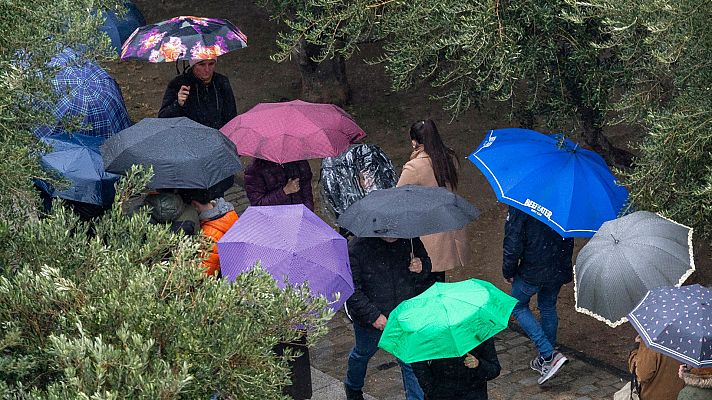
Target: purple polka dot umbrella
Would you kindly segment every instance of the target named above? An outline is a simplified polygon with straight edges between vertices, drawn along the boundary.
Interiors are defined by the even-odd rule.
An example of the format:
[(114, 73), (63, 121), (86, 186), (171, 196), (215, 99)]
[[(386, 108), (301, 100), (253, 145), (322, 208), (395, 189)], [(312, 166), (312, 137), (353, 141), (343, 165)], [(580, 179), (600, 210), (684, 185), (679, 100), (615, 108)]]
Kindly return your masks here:
[(639, 333), (647, 346), (682, 363), (699, 368), (706, 367), (712, 367), (712, 291), (698, 284), (679, 287), (662, 287), (650, 290), (636, 308), (628, 314), (628, 318), (632, 325)]
[(259, 261), (262, 267), (274, 277), (280, 287), (285, 287), (285, 280), (292, 284), (308, 283), (312, 294), (324, 296), (332, 302), (331, 307), (337, 311), (353, 293), (354, 289), (348, 255), (347, 240), (302, 204), (296, 205), (264, 206), (251, 206), (241, 215), (237, 221), (217, 243), (221, 272), (228, 280), (233, 281), (238, 275), (251, 269)]
[(247, 46), (247, 36), (227, 20), (189, 16), (179, 16), (165, 21), (137, 28), (122, 46), (121, 59), (142, 59), (153, 63), (170, 62), (181, 60), (195, 60), (214, 59), (221, 55)]

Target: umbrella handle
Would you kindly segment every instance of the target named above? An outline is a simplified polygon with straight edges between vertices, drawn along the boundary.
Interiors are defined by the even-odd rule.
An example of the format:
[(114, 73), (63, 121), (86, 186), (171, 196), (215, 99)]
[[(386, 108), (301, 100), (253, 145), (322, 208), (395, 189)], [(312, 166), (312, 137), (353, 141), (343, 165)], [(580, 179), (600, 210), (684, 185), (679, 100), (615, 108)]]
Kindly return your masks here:
[(411, 260), (415, 258), (414, 253), (413, 243), (413, 239), (411, 237), (410, 239), (411, 251), (410, 256), (411, 254)]

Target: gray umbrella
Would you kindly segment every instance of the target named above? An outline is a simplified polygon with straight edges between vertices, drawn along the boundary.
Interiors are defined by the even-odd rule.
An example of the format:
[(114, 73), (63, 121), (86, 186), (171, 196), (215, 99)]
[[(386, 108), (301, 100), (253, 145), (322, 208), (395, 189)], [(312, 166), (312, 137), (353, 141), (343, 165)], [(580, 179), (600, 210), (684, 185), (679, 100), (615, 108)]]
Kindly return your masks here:
[(694, 271), (694, 260), (692, 256), (692, 229), (653, 213), (645, 211), (638, 211), (620, 218), (605, 222), (599, 230), (579, 252), (574, 269), (576, 310), (596, 318), (614, 327), (627, 321), (626, 317), (646, 294), (651, 289), (663, 286), (680, 286)]
[(242, 167), (234, 144), (217, 130), (203, 125), (184, 117), (177, 118), (147, 118), (113, 136), (105, 142), (101, 149), (104, 163), (107, 171), (120, 174), (125, 173), (134, 164), (153, 167), (154, 176), (148, 187), (155, 189), (165, 188), (206, 189), (238, 172)]
[(479, 216), (479, 210), (466, 200), (443, 187), (427, 187), (411, 185), (401, 187), (377, 190), (370, 193), (360, 200), (348, 207), (338, 220), (338, 225), (351, 231), (356, 237), (379, 237), (412, 238), (435, 233), (460, 229)]

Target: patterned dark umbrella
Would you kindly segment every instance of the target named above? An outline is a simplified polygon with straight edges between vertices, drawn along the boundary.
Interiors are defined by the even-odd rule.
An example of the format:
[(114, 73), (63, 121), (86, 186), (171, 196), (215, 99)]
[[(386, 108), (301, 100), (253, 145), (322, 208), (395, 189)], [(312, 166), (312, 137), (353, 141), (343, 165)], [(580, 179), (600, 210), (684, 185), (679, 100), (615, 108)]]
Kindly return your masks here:
[(214, 59), (221, 55), (237, 49), (247, 47), (247, 36), (227, 20), (189, 16), (181, 16), (139, 28), (127, 39), (122, 48), (121, 59), (140, 59), (155, 63), (182, 60), (195, 60)]
[(147, 118), (107, 140), (101, 148), (106, 170), (113, 173), (124, 174), (133, 164), (153, 167), (154, 176), (148, 186), (155, 189), (166, 188), (207, 189), (238, 172), (242, 167), (234, 145), (223, 135), (218, 130), (204, 126), (185, 117), (177, 118)]
[(647, 346), (661, 353), (669, 356), (683, 363), (699, 368), (712, 367), (712, 291), (698, 284), (679, 287), (662, 287), (651, 290), (628, 316), (629, 321), (639, 333)]
[[(83, 123), (91, 128), (79, 132), (89, 136), (100, 136), (106, 138), (132, 125), (131, 124), (120, 88), (114, 79), (104, 70), (96, 64), (83, 60), (72, 49), (65, 49), (52, 60), (49, 66), (62, 68), (51, 81), (57, 94), (61, 96), (54, 106), (54, 113), (58, 121), (66, 117), (78, 116), (83, 117)], [(34, 132), (41, 137), (64, 133), (62, 127), (40, 126)]]
[(360, 200), (351, 205), (338, 219), (338, 225), (350, 231), (357, 237), (379, 237), (412, 238), (435, 233), (460, 229), (479, 216), (480, 212), (476, 207), (460, 196), (451, 192), (443, 187), (427, 187), (412, 185), (407, 185), (401, 187), (377, 190), (373, 191)]

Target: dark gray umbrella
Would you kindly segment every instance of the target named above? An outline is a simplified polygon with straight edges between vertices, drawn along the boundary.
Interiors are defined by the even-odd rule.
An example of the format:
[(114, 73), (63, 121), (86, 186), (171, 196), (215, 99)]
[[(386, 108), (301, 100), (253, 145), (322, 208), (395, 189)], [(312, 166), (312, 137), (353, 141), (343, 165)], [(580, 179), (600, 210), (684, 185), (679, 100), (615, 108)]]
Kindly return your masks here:
[(596, 318), (613, 327), (626, 322), (626, 316), (651, 289), (663, 286), (680, 286), (694, 270), (694, 260), (692, 256), (692, 229), (647, 211), (638, 211), (620, 218), (605, 222), (594, 236), (579, 252), (574, 270), (575, 276), (575, 288), (576, 310)]
[(453, 193), (443, 187), (427, 187), (411, 185), (401, 187), (377, 190), (370, 193), (360, 200), (351, 205), (338, 219), (338, 225), (352, 232), (357, 237), (379, 237), (412, 238), (435, 233), (460, 229), (479, 216), (480, 212), (476, 207), (460, 196)]
[(184, 117), (177, 118), (147, 118), (128, 128), (123, 130), (106, 141), (102, 147), (102, 155), (107, 171), (120, 174), (124, 173), (134, 165), (153, 166), (154, 176), (148, 187), (156, 189), (167, 188), (206, 189), (231, 176), (242, 169), (234, 144), (217, 130), (203, 125)]

